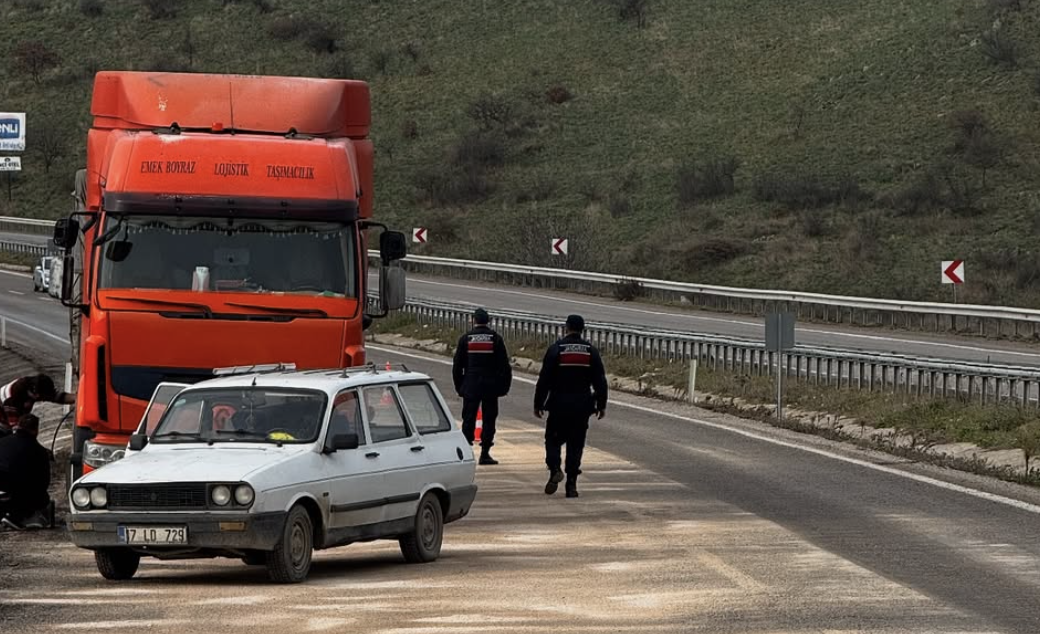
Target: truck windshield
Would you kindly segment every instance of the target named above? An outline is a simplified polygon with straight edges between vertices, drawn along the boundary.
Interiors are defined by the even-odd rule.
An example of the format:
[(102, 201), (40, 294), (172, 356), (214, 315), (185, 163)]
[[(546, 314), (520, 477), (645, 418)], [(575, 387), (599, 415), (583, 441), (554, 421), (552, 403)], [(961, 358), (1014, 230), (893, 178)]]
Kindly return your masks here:
[[(224, 219), (194, 217), (109, 215), (99, 235), (110, 232), (110, 240), (101, 246), (99, 289), (129, 289), (191, 290), (194, 283), (209, 291), (309, 293), (351, 297), (357, 297), (356, 247), (354, 226), (335, 223), (242, 218)], [(119, 241), (129, 243), (129, 255), (118, 261), (106, 257), (105, 252)]]
[(155, 443), (210, 442), (243, 442), (308, 443), (316, 441), (322, 425), (327, 398), (323, 391), (262, 387), (229, 388), (190, 390), (179, 395), (164, 413), (152, 437)]

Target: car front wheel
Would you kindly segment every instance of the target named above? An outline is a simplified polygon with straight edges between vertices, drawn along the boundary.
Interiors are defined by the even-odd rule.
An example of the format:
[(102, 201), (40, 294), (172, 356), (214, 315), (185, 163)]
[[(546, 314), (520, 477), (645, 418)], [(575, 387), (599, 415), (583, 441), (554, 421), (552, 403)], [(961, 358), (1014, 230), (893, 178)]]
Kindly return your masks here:
[(100, 574), (105, 578), (111, 580), (127, 580), (132, 578), (138, 569), (140, 561), (140, 555), (128, 549), (122, 548), (108, 548), (95, 551), (95, 559)]
[(399, 539), (400, 549), (407, 563), (428, 563), (437, 559), (441, 550), (443, 535), (443, 515), (440, 502), (434, 494), (428, 492), (420, 502), (415, 516), (413, 530)]
[(311, 563), (313, 547), (313, 525), (309, 514), (302, 506), (296, 505), (289, 512), (281, 537), (274, 550), (266, 553), (266, 564), (269, 577), (274, 581), (280, 583), (300, 583), (307, 577)]

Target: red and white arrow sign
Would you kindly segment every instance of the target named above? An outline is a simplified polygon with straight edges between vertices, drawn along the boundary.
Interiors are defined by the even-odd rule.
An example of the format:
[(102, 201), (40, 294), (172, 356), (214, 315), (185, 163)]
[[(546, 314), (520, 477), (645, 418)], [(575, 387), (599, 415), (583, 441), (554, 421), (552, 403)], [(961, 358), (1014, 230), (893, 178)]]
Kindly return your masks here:
[(952, 261), (943, 261), (941, 265), (942, 273), (942, 283), (947, 284), (963, 284), (965, 277), (963, 260), (954, 260)]
[(564, 238), (553, 238), (551, 245), (551, 253), (554, 255), (568, 255), (568, 239)]
[(413, 228), (413, 242), (418, 243), (426, 243), (427, 239), (427, 228), (420, 227), (418, 228)]

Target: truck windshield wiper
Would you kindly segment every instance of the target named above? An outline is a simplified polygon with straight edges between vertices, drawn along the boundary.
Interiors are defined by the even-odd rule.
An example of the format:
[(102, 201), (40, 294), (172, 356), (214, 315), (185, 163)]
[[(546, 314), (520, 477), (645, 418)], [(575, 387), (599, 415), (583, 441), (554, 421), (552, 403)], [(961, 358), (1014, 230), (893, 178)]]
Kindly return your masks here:
[(169, 300), (164, 300), (148, 298), (127, 297), (117, 296), (109, 296), (110, 299), (143, 303), (148, 304), (168, 306), (188, 307), (196, 309), (201, 313), (208, 317), (212, 316), (212, 311), (207, 305), (188, 302), (184, 302)]
[(263, 310), (278, 314), (320, 317), (327, 318), (328, 314), (324, 311), (320, 309), (302, 308), (290, 308), (276, 307), (245, 303), (227, 302), (227, 306)]

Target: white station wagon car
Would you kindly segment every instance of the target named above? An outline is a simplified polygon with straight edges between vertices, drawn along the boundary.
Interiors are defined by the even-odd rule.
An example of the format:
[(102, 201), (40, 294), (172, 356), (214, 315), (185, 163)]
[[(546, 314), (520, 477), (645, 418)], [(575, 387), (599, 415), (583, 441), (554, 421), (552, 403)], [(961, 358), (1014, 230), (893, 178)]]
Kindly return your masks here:
[(309, 572), (313, 550), (378, 539), (397, 539), (406, 562), (433, 562), (440, 553), (444, 525), (467, 515), (476, 495), (474, 455), (430, 377), (404, 370), (381, 371), (371, 366), (346, 370), (235, 372), (183, 388), (168, 403), (150, 434), (135, 433), (126, 456), (80, 478), (71, 486), (68, 533), (74, 545), (93, 550), (100, 573), (107, 579), (126, 580), (136, 573), (142, 555), (164, 559), (223, 556), (243, 559), (247, 564), (266, 565), (271, 580), (284, 583), (301, 582)]

